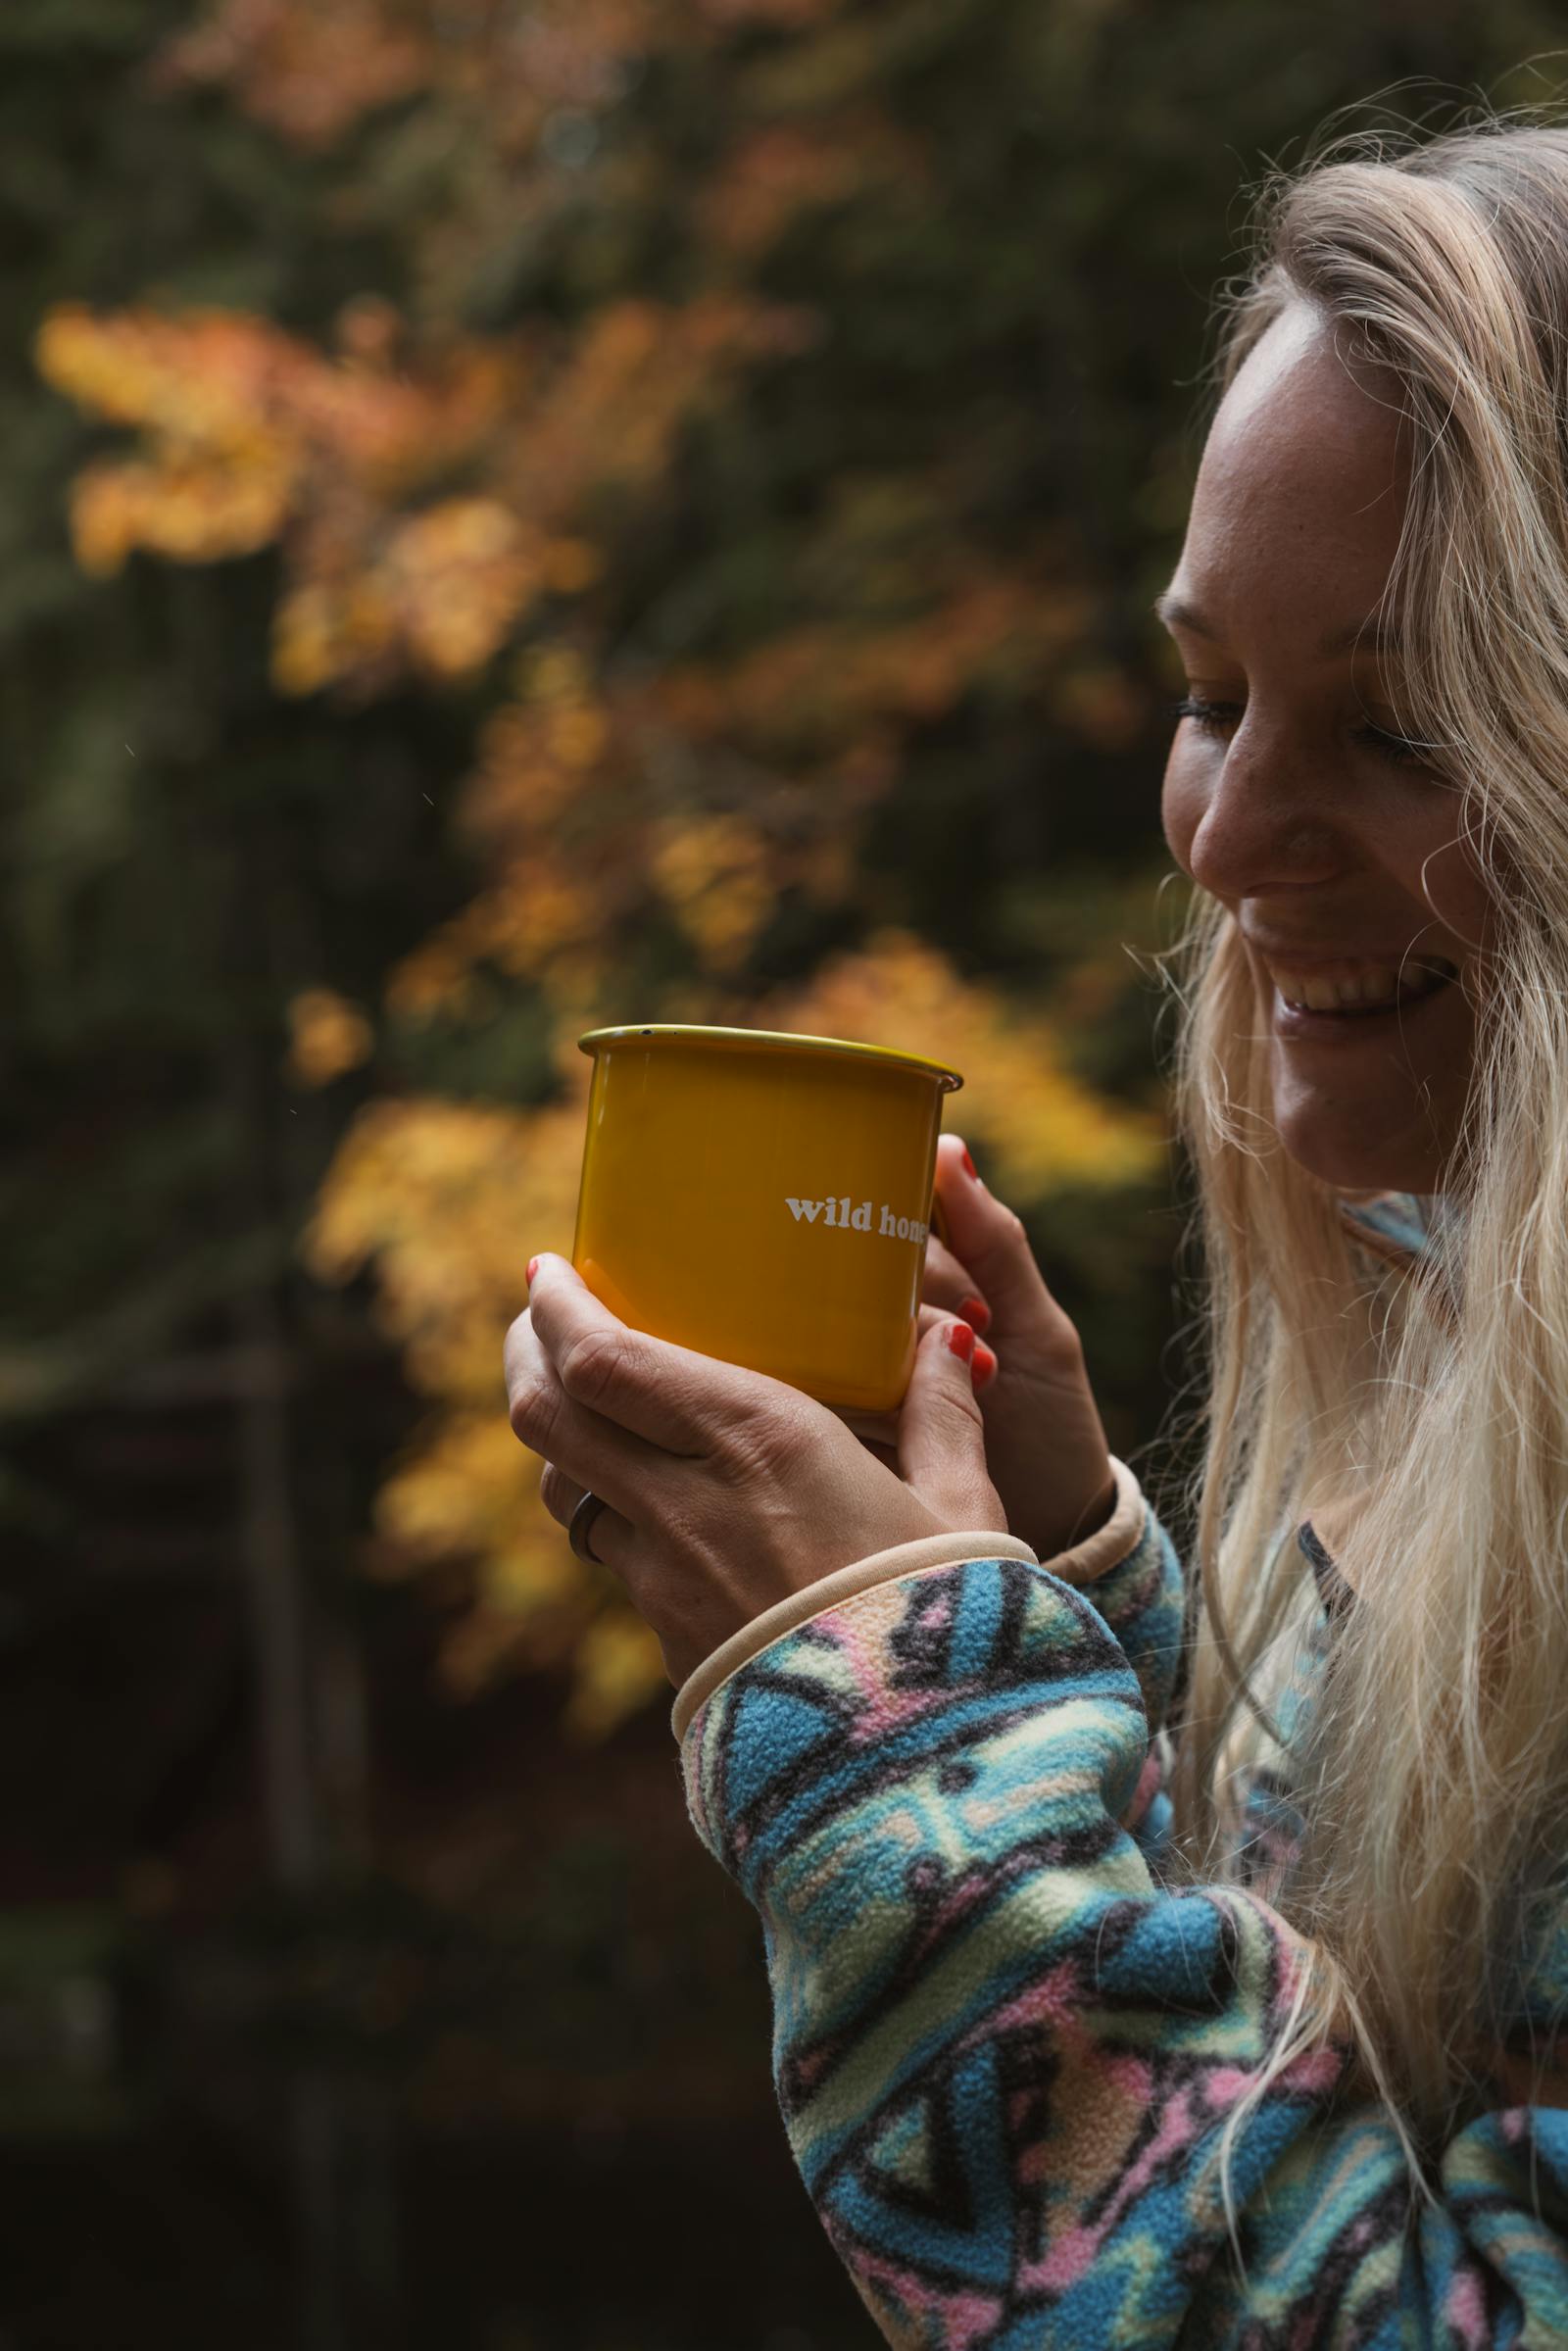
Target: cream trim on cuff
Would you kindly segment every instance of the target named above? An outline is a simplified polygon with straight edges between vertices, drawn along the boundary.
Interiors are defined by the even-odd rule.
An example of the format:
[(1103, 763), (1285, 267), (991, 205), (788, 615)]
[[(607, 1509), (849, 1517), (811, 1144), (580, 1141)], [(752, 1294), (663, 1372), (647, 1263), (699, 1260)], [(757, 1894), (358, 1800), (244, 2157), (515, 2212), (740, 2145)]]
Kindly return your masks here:
[(1109, 1456), (1116, 1487), (1116, 1500), (1110, 1517), (1101, 1529), (1070, 1548), (1038, 1563), (1062, 1581), (1078, 1586), (1096, 1581), (1129, 1556), (1146, 1530), (1147, 1503), (1135, 1474), (1114, 1455)]
[(1018, 1538), (993, 1531), (938, 1534), (916, 1539), (863, 1557), (792, 1593), (743, 1626), (698, 1666), (679, 1689), (670, 1721), (677, 1741), (681, 1741), (696, 1712), (725, 1680), (768, 1645), (826, 1610), (878, 1584), (929, 1569), (979, 1558), (1015, 1558), (1038, 1566), (1035, 1551)]

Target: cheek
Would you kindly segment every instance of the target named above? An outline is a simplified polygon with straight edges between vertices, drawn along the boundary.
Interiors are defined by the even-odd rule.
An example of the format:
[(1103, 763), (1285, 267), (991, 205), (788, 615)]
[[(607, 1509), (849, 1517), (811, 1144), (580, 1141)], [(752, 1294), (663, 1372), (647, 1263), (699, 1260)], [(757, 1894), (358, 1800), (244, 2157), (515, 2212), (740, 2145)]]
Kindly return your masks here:
[(1495, 918), (1494, 900), (1471, 845), (1463, 837), (1458, 816), (1431, 830), (1419, 858), (1411, 858), (1412, 894), (1423, 898), (1455, 940), (1477, 953), (1484, 953)]
[(1430, 929), (1441, 929), (1446, 950), (1476, 964), (1484, 955), (1495, 911), (1487, 882), (1473, 852), (1469, 822), (1459, 798), (1427, 782), (1390, 789), (1368, 840), (1371, 855), (1392, 882), (1400, 887), (1412, 905), (1425, 907)]

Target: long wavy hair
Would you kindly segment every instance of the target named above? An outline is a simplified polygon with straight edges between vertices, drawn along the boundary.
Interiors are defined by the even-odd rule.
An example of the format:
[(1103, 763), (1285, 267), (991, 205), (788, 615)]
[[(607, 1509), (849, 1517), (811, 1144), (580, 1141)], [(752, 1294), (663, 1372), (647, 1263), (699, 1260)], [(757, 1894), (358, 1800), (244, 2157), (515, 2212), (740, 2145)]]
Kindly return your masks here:
[[(1418, 2188), (1443, 2138), (1485, 2100), (1489, 2052), (1509, 2010), (1526, 1924), (1568, 1856), (1568, 128), (1515, 121), (1475, 122), (1418, 145), (1362, 137), (1271, 183), (1260, 202), (1253, 266), (1223, 294), (1215, 378), (1220, 391), (1285, 307), (1303, 302), (1332, 323), (1347, 359), (1388, 371), (1411, 440), (1411, 488), (1387, 601), (1416, 639), (1399, 716), (1424, 742), (1486, 884), (1493, 930), (1462, 980), (1476, 1007), (1475, 1068), (1462, 1127), (1441, 1175), (1445, 1214), (1416, 1266), (1380, 1265), (1357, 1249), (1338, 1193), (1288, 1157), (1273, 1125), (1258, 994), (1233, 916), (1200, 891), (1169, 970), (1184, 1010), (1175, 1063), (1177, 1114), (1193, 1166), (1208, 1307), (1204, 1463), (1192, 1491), (1199, 1608), (1173, 1788), (1179, 1856), (1208, 1878), (1236, 1876), (1243, 1776), (1286, 1761), (1303, 1825), (1298, 1854), (1272, 1898), (1311, 1944), (1290, 2031), (1246, 2104), (1325, 2031), (1348, 2033), (1398, 2129)], [(1275, 1717), (1305, 1641), (1322, 1639), (1315, 1592), (1293, 1536), (1298, 1519), (1333, 1498), (1340, 1506), (1334, 1554), (1355, 1596), (1305, 1718), (1287, 1733)]]

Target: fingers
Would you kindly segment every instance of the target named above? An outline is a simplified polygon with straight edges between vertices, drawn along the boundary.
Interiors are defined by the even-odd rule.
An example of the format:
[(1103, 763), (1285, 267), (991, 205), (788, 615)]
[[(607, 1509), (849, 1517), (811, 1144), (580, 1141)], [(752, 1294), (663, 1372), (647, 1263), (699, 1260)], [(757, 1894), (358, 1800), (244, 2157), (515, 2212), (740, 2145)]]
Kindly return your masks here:
[(532, 1308), (515, 1320), (507, 1335), (504, 1353), (511, 1423), (519, 1440), (564, 1477), (599, 1494), (627, 1521), (635, 1525), (672, 1467), (669, 1453), (575, 1400), (567, 1394), (532, 1324)]
[[(872, 1413), (832, 1406), (834, 1413), (887, 1467), (899, 1471), (900, 1410)], [(971, 1383), (976, 1396), (984, 1396), (998, 1375), (999, 1365), (997, 1354), (983, 1342), (976, 1339), (970, 1363)], [(927, 1302), (918, 1308), (917, 1346), (933, 1328), (950, 1326), (956, 1318)]]
[(991, 1311), (971, 1271), (933, 1235), (927, 1245), (922, 1293), (923, 1301), (968, 1321), (977, 1331), (984, 1332), (991, 1326)]
[(1074, 1326), (1052, 1295), (1040, 1271), (1020, 1218), (996, 1198), (970, 1169), (972, 1165), (960, 1136), (945, 1135), (939, 1139), (937, 1180), (947, 1210), (956, 1256), (977, 1285), (992, 1315), (987, 1331), (1001, 1354), (1008, 1356), (1010, 1336), (1025, 1334), (1036, 1351), (1043, 1343), (1067, 1347), (1077, 1343)]
[(984, 1420), (974, 1390), (971, 1367), (976, 1341), (967, 1323), (941, 1319), (930, 1324), (918, 1346), (913, 1372), (899, 1420), (899, 1466), (904, 1479), (925, 1503), (955, 1527), (1005, 1529), (1005, 1516), (987, 1470)]
[[(602, 1564), (617, 1574), (624, 1574), (637, 1531), (635, 1525), (608, 1504), (592, 1517), (587, 1533), (587, 1547)], [(588, 1491), (599, 1492), (572, 1479), (558, 1463), (546, 1461), (540, 1483), (540, 1499), (548, 1513), (564, 1529), (568, 1530), (577, 1507)]]
[[(977, 1396), (984, 1396), (998, 1373), (1000, 1367), (998, 1353), (977, 1335), (970, 1363), (973, 1388)], [(946, 1316), (930, 1305), (922, 1304), (919, 1310), (917, 1330), (919, 1338), (923, 1339), (927, 1331), (939, 1323), (956, 1319), (967, 1321), (974, 1328), (971, 1318)]]
[(690, 1457), (708, 1454), (733, 1428), (755, 1414), (760, 1377), (631, 1328), (602, 1304), (568, 1261), (552, 1253), (534, 1259), (526, 1319), (569, 1399), (666, 1453)]

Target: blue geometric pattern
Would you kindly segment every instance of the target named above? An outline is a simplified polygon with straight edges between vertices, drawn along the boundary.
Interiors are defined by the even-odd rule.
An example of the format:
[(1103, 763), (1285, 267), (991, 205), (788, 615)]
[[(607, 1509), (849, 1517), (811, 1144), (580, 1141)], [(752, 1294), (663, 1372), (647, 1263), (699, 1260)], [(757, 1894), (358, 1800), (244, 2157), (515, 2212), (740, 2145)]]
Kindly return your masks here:
[[(1519, 2052), (1546, 2056), (1568, 2002), (1568, 1904), (1553, 1900), (1532, 1920), (1492, 2105), (1441, 2150), (1437, 2202), (1413, 2199), (1395, 2129), (1338, 2043), (1299, 2059), (1234, 2134), (1234, 2239), (1213, 2167), (1220, 2133), (1286, 2026), (1304, 1949), (1266, 1898), (1301, 1831), (1286, 1783), (1260, 1772), (1249, 1797), (1246, 1883), (1178, 1887), (1157, 1874), (1169, 1825), (1166, 1721), (1184, 1633), (1182, 1569), (1152, 1512), (1131, 1551), (1086, 1593), (1026, 1562), (981, 1557), (862, 1590), (749, 1658), (698, 1710), (681, 1744), (687, 1797), (696, 1831), (760, 1910), (773, 1996), (775, 2080), (786, 2131), (808, 2193), (879, 2329), (896, 2351), (1317, 2351), (1317, 2347), (1568, 2350), (1568, 2113), (1517, 2101)], [(1391, 1195), (1347, 1208), (1374, 1257), (1420, 1249), (1443, 1203)], [(1307, 1528), (1299, 1542), (1323, 1601), (1322, 1638), (1302, 1661), (1308, 1677), (1350, 1599)], [(1286, 1714), (1310, 1703), (1310, 1680), (1287, 1693)]]

